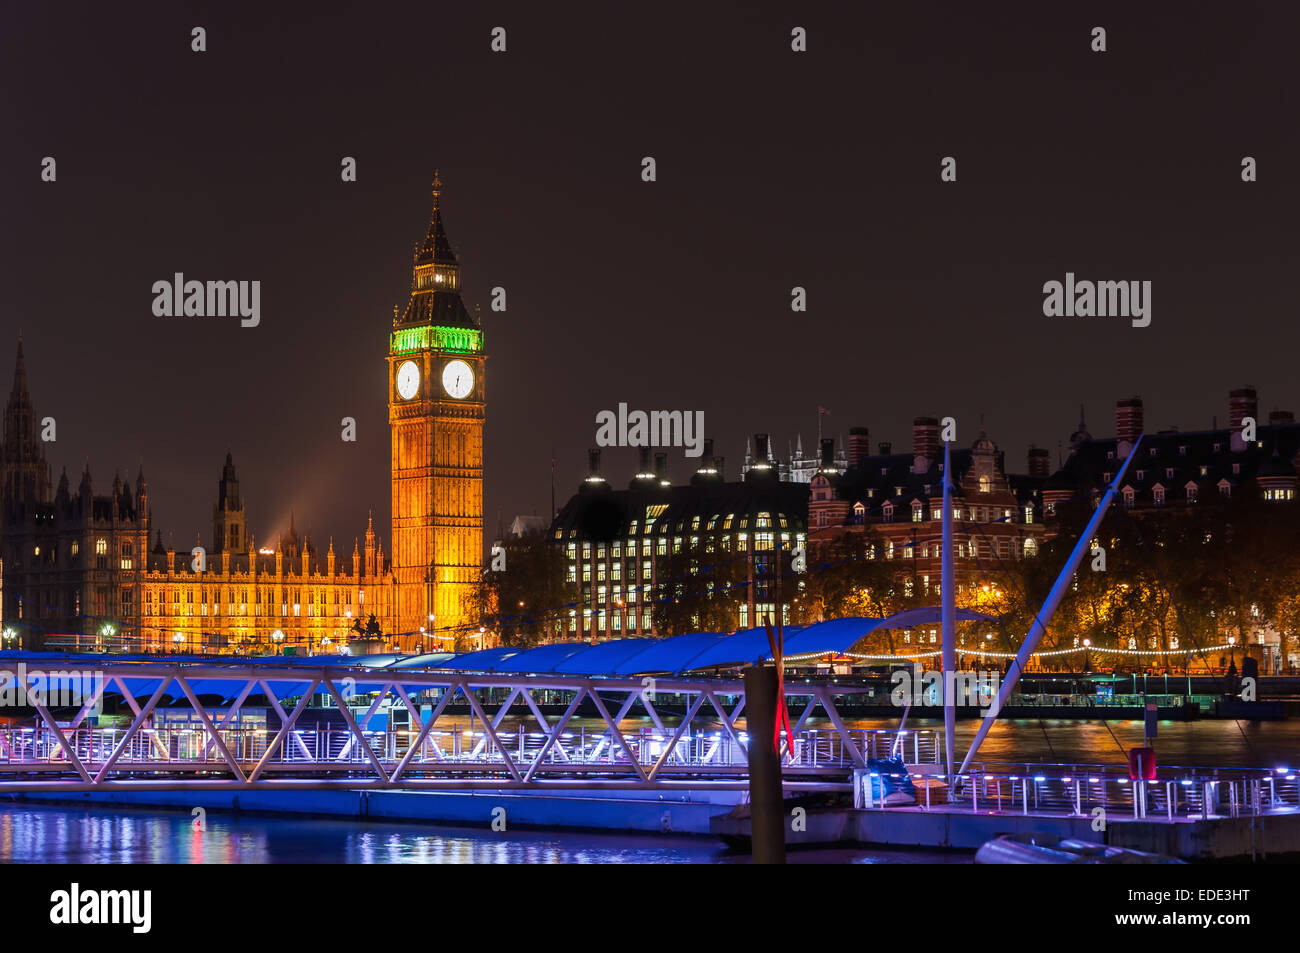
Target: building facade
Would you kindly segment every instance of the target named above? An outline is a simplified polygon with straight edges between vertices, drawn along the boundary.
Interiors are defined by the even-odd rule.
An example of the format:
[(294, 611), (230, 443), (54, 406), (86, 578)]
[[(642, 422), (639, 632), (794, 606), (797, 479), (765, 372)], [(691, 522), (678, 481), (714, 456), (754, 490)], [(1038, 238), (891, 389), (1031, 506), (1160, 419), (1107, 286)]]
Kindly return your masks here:
[(779, 548), (787, 555), (807, 540), (808, 484), (780, 480), (776, 466), (762, 464), (767, 458), (767, 434), (755, 435), (758, 460), (739, 482), (726, 482), (723, 462), (712, 454), (712, 440), (706, 440), (700, 466), (687, 484), (674, 486), (667, 478), (667, 454), (660, 453), (652, 470), (647, 449), (642, 451), (639, 469), (626, 490), (614, 490), (601, 472), (599, 450), (590, 451), (589, 472), (578, 492), (561, 508), (550, 528), (550, 541), (563, 552), (566, 578), (575, 600), (555, 626), (556, 639), (598, 641), (613, 638), (665, 635), (655, 608), (677, 600), (685, 609), (679, 615), (688, 627), (711, 631), (753, 627), (775, 612), (777, 578), (782, 575)]
[[(859, 427), (851, 430), (847, 470), (836, 466), (829, 446), (824, 447), (822, 470), (812, 479), (808, 518), (811, 544), (814, 549), (844, 534), (874, 531), (881, 539), (880, 550), (869, 555), (898, 563), (895, 576), (906, 590), (914, 587), (938, 597), (941, 574), (943, 450), (938, 419), (920, 416), (914, 420), (912, 453), (893, 453), (891, 443), (880, 443), (877, 454), (869, 454), (869, 430)], [(1040, 491), (1029, 481), (1006, 472), (1003, 452), (982, 430), (969, 448), (950, 450), (953, 479), (954, 570), (959, 593), (972, 584), (982, 585), (993, 571), (1011, 561), (1036, 556), (1048, 530), (1043, 523)], [(1042, 453), (1031, 450), (1031, 467)]]

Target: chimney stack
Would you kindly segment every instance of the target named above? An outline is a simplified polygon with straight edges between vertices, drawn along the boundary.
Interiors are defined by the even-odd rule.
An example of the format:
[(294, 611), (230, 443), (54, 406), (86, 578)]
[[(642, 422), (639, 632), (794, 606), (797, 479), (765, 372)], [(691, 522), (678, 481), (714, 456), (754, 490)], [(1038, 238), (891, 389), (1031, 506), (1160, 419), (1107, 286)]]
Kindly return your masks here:
[(862, 463), (870, 455), (869, 446), (869, 432), (867, 427), (854, 427), (849, 430), (848, 440), (849, 462), (849, 467), (855, 467)]
[(692, 483), (696, 483), (701, 480), (720, 481), (720, 473), (718, 459), (713, 453), (713, 440), (706, 437), (703, 441), (702, 452), (695, 473), (692, 478)]
[(1270, 412), (1269, 417), (1269, 426), (1286, 425), (1290, 425), (1295, 423), (1295, 417), (1293, 412), (1284, 410), (1275, 410)]
[(1255, 387), (1249, 386), (1232, 390), (1229, 395), (1229, 413), (1230, 447), (1233, 452), (1242, 452), (1245, 448), (1245, 442), (1242, 437), (1242, 421), (1248, 416), (1258, 421), (1258, 402)]
[(1125, 458), (1144, 430), (1144, 406), (1140, 397), (1134, 397), (1117, 401), (1115, 413), (1116, 419), (1117, 456)]
[(670, 486), (670, 481), (668, 471), (668, 452), (657, 452), (655, 455), (655, 474), (658, 481), (661, 486)]
[(599, 448), (593, 448), (588, 451), (589, 461), (589, 471), (585, 482), (590, 483), (600, 483), (605, 481), (600, 472), (601, 468), (600, 464), (601, 452)]
[(636, 471), (630, 485), (632, 489), (656, 484), (655, 475), (651, 467), (651, 448), (641, 446), (638, 450), (638, 463)]
[(1030, 476), (1043, 477), (1050, 475), (1050, 452), (1044, 448), (1038, 448), (1031, 446), (1028, 452), (1028, 472)]
[(1258, 403), (1256, 390), (1252, 385), (1232, 390), (1229, 395), (1230, 429), (1240, 430), (1243, 418), (1249, 416), (1257, 418), (1257, 411)]
[(778, 470), (772, 464), (769, 454), (769, 435), (765, 433), (757, 433), (753, 435), (754, 455), (749, 468), (744, 477), (746, 482), (755, 480), (772, 479), (778, 479)]
[(834, 471), (835, 467), (834, 450), (834, 437), (829, 438), (822, 438), (820, 445), (820, 467), (823, 472), (828, 471)]
[(922, 473), (928, 470), (931, 463), (938, 459), (940, 445), (939, 436), (939, 421), (932, 417), (921, 416), (913, 419), (913, 452), (914, 458), (913, 473)]

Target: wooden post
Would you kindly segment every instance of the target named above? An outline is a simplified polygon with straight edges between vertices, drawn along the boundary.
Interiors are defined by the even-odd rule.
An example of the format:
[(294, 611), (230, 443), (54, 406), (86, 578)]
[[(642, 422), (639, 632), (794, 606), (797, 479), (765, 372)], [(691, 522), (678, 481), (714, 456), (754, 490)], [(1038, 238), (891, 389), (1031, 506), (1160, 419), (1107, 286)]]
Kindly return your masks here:
[(777, 695), (777, 671), (772, 665), (754, 665), (744, 671), (750, 795), (752, 858), (755, 864), (785, 864), (785, 822), (780, 759), (773, 740), (775, 735)]

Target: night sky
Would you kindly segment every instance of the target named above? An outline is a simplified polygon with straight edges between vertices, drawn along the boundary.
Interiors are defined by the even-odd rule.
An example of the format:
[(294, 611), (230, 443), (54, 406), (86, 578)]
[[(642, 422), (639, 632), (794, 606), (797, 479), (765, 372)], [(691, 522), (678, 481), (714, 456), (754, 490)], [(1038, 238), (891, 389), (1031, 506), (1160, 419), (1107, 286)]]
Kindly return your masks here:
[[(480, 307), (487, 339), (486, 536), (518, 513), (547, 513), (553, 449), (561, 503), (580, 480), (600, 409), (698, 409), (735, 479), (749, 432), (770, 431), (781, 454), (798, 431), (812, 453), (820, 404), (837, 439), (857, 424), (906, 451), (914, 415), (957, 416), (961, 444), (975, 439), (980, 416), (1017, 471), (1031, 442), (1057, 450), (1085, 405), (1093, 434), (1112, 434), (1115, 399), (1142, 395), (1148, 429), (1225, 424), (1229, 388), (1255, 384), (1262, 409), (1296, 409), (1294, 299), (1300, 171), (1295, 44), (1300, 18), (1272, 4), (966, 4), (352, 4), (48, 4), (7, 2), (0, 16), (0, 288), (0, 382), (7, 393), (15, 336), (22, 330), (35, 409), (58, 420), (50, 462), (76, 476), (89, 458), (98, 493), (144, 464), (158, 527), (184, 545), (200, 531), (206, 544), (223, 455), (233, 452), (254, 533), (265, 543), (286, 526), (291, 506), (300, 526), (348, 551), (371, 509), (388, 549), (389, 454), (384, 361), (393, 308), (408, 300), (411, 248), (428, 226), (433, 169), (441, 170), (445, 224), (461, 260), (467, 307)], [(1045, 318), (1042, 285), (1070, 271), (1080, 278), (1153, 281), (1153, 323), (1140, 330), (1121, 318)], [(179, 271), (189, 278), (262, 281), (262, 325), (246, 330), (236, 318), (155, 318), (150, 285)], [(616, 486), (631, 478), (634, 450), (605, 455)], [(790, 312), (791, 286), (807, 287), (808, 313)], [(790, 52), (791, 27), (807, 27), (809, 52)], [(957, 158), (958, 182), (939, 182), (941, 157)], [(674, 480), (695, 468), (679, 448), (670, 457)], [(358, 443), (340, 441), (341, 417), (358, 419)], [(341, 157), (357, 158), (358, 182), (340, 182)], [(490, 288), (507, 289), (508, 312), (489, 311)], [(207, 53), (190, 52), (191, 27), (207, 28)], [(507, 28), (508, 52), (490, 52), (490, 29)], [(641, 182), (641, 157), (656, 157), (658, 182)], [(1257, 158), (1259, 182), (1242, 183), (1239, 163)], [(57, 158), (57, 183), (39, 181), (45, 155)], [(1106, 27), (1108, 52), (1091, 52), (1092, 27)]]

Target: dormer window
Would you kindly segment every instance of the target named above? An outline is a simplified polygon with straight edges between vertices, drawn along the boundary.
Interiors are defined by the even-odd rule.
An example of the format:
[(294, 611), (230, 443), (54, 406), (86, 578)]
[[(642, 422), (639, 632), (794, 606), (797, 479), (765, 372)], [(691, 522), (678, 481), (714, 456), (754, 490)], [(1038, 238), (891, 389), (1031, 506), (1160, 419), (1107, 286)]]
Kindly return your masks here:
[(978, 483), (978, 489), (980, 493), (991, 493), (991, 478), (987, 475), (980, 475)]
[(1165, 502), (1165, 490), (1162, 486), (1158, 485), (1153, 488), (1154, 506), (1163, 506)]
[(1157, 456), (1157, 448), (1152, 446), (1149, 450), (1149, 456), (1153, 457)]
[(1135, 500), (1135, 492), (1133, 488), (1127, 485), (1122, 491), (1123, 501), (1123, 505), (1127, 508), (1132, 508)]
[(1193, 504), (1197, 502), (1197, 491), (1198, 489), (1195, 483), (1189, 482), (1186, 487), (1186, 498), (1188, 504)]
[(1143, 481), (1145, 477), (1145, 470), (1140, 469), (1136, 471), (1136, 479), (1139, 481)]
[(1174, 468), (1165, 468), (1165, 474), (1167, 479), (1172, 479), (1174, 475)]
[(853, 512), (855, 516), (861, 518), (865, 513), (865, 508), (864, 503), (858, 502), (853, 505)]

